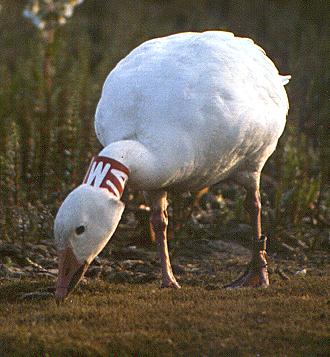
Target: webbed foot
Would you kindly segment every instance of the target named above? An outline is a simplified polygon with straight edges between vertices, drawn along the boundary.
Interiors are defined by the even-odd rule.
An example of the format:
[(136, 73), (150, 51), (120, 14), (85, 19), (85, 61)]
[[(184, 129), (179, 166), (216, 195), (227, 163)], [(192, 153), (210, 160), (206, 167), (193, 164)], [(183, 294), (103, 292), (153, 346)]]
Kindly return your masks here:
[(266, 241), (266, 237), (264, 237), (259, 241), (257, 243), (257, 254), (253, 257), (246, 270), (241, 276), (232, 282), (224, 286), (224, 288), (234, 289), (235, 288), (252, 287), (257, 288), (255, 287), (267, 288), (269, 285), (269, 280), (267, 266)]

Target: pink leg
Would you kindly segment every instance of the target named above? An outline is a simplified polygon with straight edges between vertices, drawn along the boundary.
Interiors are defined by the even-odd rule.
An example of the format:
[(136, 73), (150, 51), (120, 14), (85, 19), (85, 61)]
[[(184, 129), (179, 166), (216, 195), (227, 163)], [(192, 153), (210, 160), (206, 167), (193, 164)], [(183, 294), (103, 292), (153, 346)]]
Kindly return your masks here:
[(162, 271), (162, 283), (161, 287), (172, 288), (180, 288), (180, 286), (177, 282), (172, 271), (168, 249), (167, 238), (168, 215), (167, 212), (167, 193), (164, 191), (158, 191), (154, 192), (149, 192), (144, 194), (146, 198), (151, 207), (151, 213), (150, 220), (152, 232), (156, 239), (158, 251), (160, 258), (161, 265)]
[(258, 186), (255, 190), (248, 189), (244, 206), (249, 214), (253, 231), (253, 251), (252, 259), (243, 275), (233, 282), (225, 286), (228, 288), (251, 287), (267, 287), (269, 284), (266, 255), (266, 237), (261, 235), (261, 205), (259, 189)]

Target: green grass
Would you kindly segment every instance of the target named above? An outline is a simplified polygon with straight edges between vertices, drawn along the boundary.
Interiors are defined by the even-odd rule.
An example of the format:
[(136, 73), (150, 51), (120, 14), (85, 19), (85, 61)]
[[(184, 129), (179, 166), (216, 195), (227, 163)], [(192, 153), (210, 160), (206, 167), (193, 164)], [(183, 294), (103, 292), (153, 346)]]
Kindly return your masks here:
[(309, 276), (287, 282), (278, 282), (266, 290), (254, 290), (250, 289), (229, 291), (221, 289), (208, 289), (202, 286), (185, 286), (180, 290), (169, 290), (159, 289), (157, 283), (141, 284), (112, 284), (101, 281), (91, 282), (77, 290), (64, 305), (57, 306), (52, 298), (42, 300), (22, 301), (18, 297), (21, 292), (33, 291), (44, 286), (49, 285), (49, 281), (34, 282), (27, 280), (19, 282), (0, 281), (0, 356), (198, 356), (329, 356), (330, 341), (329, 336), (329, 312), (330, 302), (327, 289), (330, 285), (330, 278), (326, 276), (321, 277)]

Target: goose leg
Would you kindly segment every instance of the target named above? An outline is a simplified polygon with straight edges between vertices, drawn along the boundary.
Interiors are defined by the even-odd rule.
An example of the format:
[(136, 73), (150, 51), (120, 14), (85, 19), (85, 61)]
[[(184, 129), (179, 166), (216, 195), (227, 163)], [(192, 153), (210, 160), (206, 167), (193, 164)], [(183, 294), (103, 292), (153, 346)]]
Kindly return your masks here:
[(167, 191), (158, 191), (152, 192), (148, 191), (150, 192), (144, 194), (147, 202), (151, 207), (150, 223), (152, 232), (156, 239), (158, 252), (160, 258), (162, 273), (162, 283), (161, 287), (166, 288), (180, 288), (180, 286), (177, 282), (172, 271), (168, 249), (167, 238), (167, 233), (168, 219), (167, 208), (168, 204), (167, 199)]
[(247, 189), (247, 193), (244, 206), (249, 214), (253, 231), (253, 248), (252, 259), (243, 275), (231, 283), (225, 286), (227, 288), (254, 287), (266, 287), (269, 285), (269, 281), (267, 268), (266, 249), (266, 237), (261, 234), (261, 205), (259, 189), (259, 185), (254, 189)]

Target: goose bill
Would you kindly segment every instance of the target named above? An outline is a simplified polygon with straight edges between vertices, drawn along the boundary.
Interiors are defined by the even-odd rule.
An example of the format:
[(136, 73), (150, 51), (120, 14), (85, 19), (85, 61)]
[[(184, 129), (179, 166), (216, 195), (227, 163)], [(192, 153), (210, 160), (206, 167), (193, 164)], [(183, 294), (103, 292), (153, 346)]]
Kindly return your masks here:
[(58, 252), (58, 280), (57, 280), (55, 297), (57, 301), (63, 301), (67, 296), (77, 285), (83, 276), (87, 269), (89, 264), (86, 262), (80, 263), (74, 254), (72, 249), (73, 248), (69, 247), (65, 249)]

